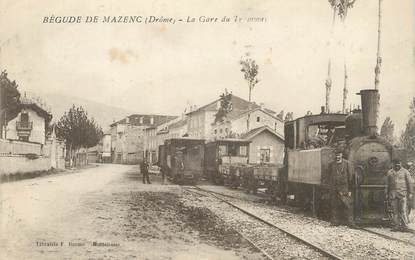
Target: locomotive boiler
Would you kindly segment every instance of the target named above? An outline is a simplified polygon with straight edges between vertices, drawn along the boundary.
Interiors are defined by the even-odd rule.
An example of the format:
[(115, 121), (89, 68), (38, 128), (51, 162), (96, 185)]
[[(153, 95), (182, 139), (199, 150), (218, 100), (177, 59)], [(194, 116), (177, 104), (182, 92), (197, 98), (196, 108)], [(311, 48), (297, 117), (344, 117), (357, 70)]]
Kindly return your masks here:
[(284, 169), (280, 177), (284, 180), (280, 188), (284, 198), (288, 198), (288, 202), (311, 209), (312, 213), (328, 219), (330, 192), (331, 188), (328, 182), (329, 174), (329, 164), (333, 161), (334, 149), (341, 149), (345, 158), (350, 162), (354, 169), (353, 198), (355, 219), (357, 223), (370, 223), (382, 221), (387, 219), (385, 204), (385, 178), (393, 157), (396, 156), (391, 144), (377, 135), (377, 122), (379, 98), (378, 90), (371, 89), (360, 91), (362, 110), (349, 115), (345, 114), (329, 114), (309, 115), (285, 123), (285, 144), (286, 150), (284, 164)]

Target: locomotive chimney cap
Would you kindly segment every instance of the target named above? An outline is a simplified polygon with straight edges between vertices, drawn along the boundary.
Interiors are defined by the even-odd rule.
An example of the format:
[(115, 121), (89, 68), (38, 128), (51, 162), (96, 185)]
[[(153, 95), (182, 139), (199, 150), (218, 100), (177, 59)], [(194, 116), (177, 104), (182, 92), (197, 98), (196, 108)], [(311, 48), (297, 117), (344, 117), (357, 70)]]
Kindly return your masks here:
[(359, 92), (355, 94), (357, 95), (362, 95), (363, 92), (380, 92), (378, 90), (374, 89), (364, 89)]

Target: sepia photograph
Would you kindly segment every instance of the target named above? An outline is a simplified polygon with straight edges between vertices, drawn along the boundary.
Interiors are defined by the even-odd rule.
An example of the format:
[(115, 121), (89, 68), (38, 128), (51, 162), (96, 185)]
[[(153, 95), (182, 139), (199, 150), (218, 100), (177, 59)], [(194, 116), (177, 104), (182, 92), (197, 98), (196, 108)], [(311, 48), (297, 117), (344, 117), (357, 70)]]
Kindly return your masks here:
[(415, 2), (411, 0), (192, 0), (0, 0), (0, 260), (96, 260), (117, 259), (158, 260), (397, 259), (415, 259)]

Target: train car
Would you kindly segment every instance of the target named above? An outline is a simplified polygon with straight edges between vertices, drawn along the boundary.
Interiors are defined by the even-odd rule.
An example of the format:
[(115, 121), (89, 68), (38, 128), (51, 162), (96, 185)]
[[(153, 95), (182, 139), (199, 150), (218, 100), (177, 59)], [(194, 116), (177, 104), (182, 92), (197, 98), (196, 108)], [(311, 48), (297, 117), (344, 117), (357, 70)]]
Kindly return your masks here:
[(241, 139), (230, 138), (228, 139), (224, 139), (216, 140), (205, 145), (205, 173), (206, 177), (216, 184), (223, 184), (235, 188), (239, 187), (241, 180), (242, 169), (248, 165), (249, 159), (249, 141)]
[(265, 195), (269, 197), (271, 201), (277, 203), (280, 199), (279, 186), (280, 188), (280, 172), (283, 167), (278, 164), (272, 164), (269, 163), (265, 164), (251, 164), (247, 167), (242, 170), (243, 172), (242, 186), (246, 192), (250, 193), (257, 194), (258, 190), (262, 191)]
[(330, 196), (329, 192), (330, 188), (328, 181), (329, 173), (328, 168), (334, 157), (334, 149), (342, 149), (344, 157), (350, 162), (354, 171), (353, 200), (355, 221), (360, 224), (375, 223), (387, 220), (387, 210), (385, 200), (385, 178), (395, 154), (391, 144), (377, 135), (377, 129), (376, 125), (379, 97), (378, 90), (360, 90), (362, 111), (355, 111), (353, 115), (337, 114), (330, 114), (310, 115), (285, 123), (285, 137), (286, 155), (284, 163), (284, 170), (280, 177), (284, 180), (281, 188), (284, 192), (285, 198), (289, 198), (297, 205), (311, 208), (314, 214), (317, 214), (324, 218), (329, 218), (330, 207), (329, 200)]
[(182, 138), (176, 138), (165, 140), (164, 145), (160, 146), (159, 152), (161, 160), (160, 165), (167, 175), (174, 183), (181, 184), (196, 184), (203, 175), (204, 167), (204, 147), (205, 139), (197, 139), (184, 137)]

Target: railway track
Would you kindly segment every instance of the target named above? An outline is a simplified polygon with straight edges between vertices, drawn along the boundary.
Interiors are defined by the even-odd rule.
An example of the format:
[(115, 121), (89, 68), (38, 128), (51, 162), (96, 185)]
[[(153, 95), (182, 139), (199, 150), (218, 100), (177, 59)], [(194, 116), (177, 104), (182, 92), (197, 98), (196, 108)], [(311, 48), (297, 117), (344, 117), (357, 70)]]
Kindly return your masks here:
[[(378, 232), (369, 228), (365, 228), (361, 227), (363, 228), (359, 228), (359, 230), (373, 234), (383, 238), (399, 242), (403, 243), (408, 245), (415, 246), (415, 242), (410, 241), (405, 239), (398, 238), (396, 237), (390, 236), (384, 233)], [(203, 189), (197, 186), (195, 186), (196, 188), (205, 192), (218, 195), (223, 196), (228, 198), (241, 200), (241, 198), (238, 198), (227, 194), (223, 194), (219, 192), (212, 191)], [(287, 210), (276, 210), (285, 213), (292, 213)], [(415, 230), (411, 230), (409, 231), (413, 234), (415, 234)]]
[[(220, 197), (222, 194), (216, 192), (212, 192), (201, 188), (196, 186), (192, 186), (184, 190), (198, 194), (202, 196), (207, 196), (201, 192), (207, 193), (216, 199), (227, 204), (248, 216), (268, 226), (281, 232), (287, 236), (295, 240), (300, 243), (305, 245), (315, 251), (321, 255), (326, 257), (330, 259), (338, 259), (336, 260), (344, 259), (339, 256), (322, 248), (321, 247), (294, 234), (288, 231), (283, 228), (278, 226), (244, 209), (225, 199)], [(269, 259), (276, 259), (272, 257), (272, 256), (262, 249), (254, 242), (239, 232), (242, 237), (243, 237), (262, 253)], [(227, 197), (233, 197), (231, 196), (224, 196)]]
[[(409, 245), (411, 245), (415, 247), (415, 243), (407, 240), (394, 237), (388, 235), (383, 233), (372, 230), (368, 228), (360, 228), (360, 230), (374, 234), (387, 239), (396, 241)], [(411, 233), (415, 234), (415, 231), (413, 230), (411, 230)]]

